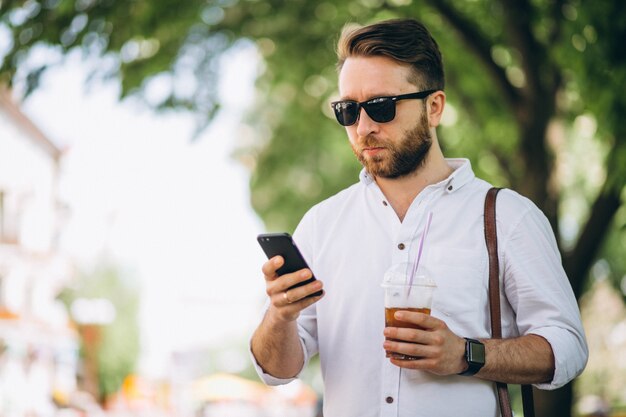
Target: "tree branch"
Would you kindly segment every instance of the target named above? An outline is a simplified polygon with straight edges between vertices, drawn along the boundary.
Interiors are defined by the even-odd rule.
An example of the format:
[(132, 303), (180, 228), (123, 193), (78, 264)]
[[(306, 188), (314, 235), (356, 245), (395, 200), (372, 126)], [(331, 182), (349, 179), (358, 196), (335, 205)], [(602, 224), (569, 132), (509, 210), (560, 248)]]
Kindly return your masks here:
[(579, 298), (582, 293), (583, 283), (601, 245), (604, 241), (614, 217), (621, 205), (621, 187), (609, 187), (610, 180), (608, 177), (603, 187), (591, 209), (591, 213), (579, 238), (574, 249), (563, 256), (563, 261), (566, 272), (569, 278), (576, 297)]
[(428, 4), (439, 12), (444, 19), (455, 29), (459, 32), (462, 41), (466, 43), (470, 49), (483, 64), (491, 75), (503, 94), (512, 109), (516, 108), (520, 98), (518, 90), (508, 81), (504, 69), (497, 65), (493, 60), (491, 56), (491, 43), (478, 28), (478, 27), (443, 0), (427, 0)]
[(540, 72), (540, 68), (545, 59), (543, 52), (544, 48), (539, 43), (533, 35), (531, 27), (531, 20), (532, 8), (527, 0), (502, 0), (506, 21), (507, 32), (510, 36), (512, 44), (520, 53), (522, 60), (521, 65), (526, 77), (526, 82), (531, 98), (538, 97), (545, 89), (541, 81)]
[(562, 33), (563, 22), (562, 15), (562, 9), (564, 2), (563, 0), (554, 0), (550, 9), (550, 16), (552, 20), (552, 26), (548, 36), (548, 41), (550, 45), (555, 45), (561, 39)]
[(509, 182), (511, 188), (516, 189), (518, 188), (519, 176), (516, 175), (513, 168), (517, 161), (512, 160), (505, 155), (501, 150), (495, 149), (492, 148), (492, 153), (498, 162), (498, 165), (502, 171)]
[[(615, 141), (606, 161), (606, 169), (607, 175), (598, 196), (592, 206), (589, 217), (583, 229), (573, 250), (563, 257), (565, 268), (577, 299), (582, 293), (582, 287), (588, 272), (595, 258), (609, 231), (616, 213), (622, 205), (621, 197), (626, 184), (626, 167), (624, 160), (626, 153), (626, 128), (616, 120), (612, 130)], [(616, 108), (622, 108), (623, 101), (617, 100), (613, 103)]]

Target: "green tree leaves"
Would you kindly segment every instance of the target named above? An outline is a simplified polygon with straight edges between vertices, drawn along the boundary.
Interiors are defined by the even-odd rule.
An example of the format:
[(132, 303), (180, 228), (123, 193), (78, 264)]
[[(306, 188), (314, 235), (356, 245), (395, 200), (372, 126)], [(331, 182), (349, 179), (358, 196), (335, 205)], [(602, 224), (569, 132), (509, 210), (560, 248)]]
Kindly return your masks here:
[[(107, 300), (114, 306), (114, 313), (113, 320), (109, 323), (79, 323), (79, 331), (81, 326), (92, 326), (82, 341), (81, 355), (85, 358), (93, 352), (97, 355), (95, 366), (97, 370), (98, 388), (101, 400), (118, 391), (123, 383), (125, 377), (134, 372), (140, 348), (140, 338), (138, 320), (139, 298), (139, 292), (135, 284), (114, 267), (101, 265), (91, 272), (79, 274), (73, 286), (64, 290), (60, 298), (71, 310), (77, 300), (92, 302), (96, 300)], [(95, 340), (89, 340), (89, 335), (93, 336)], [(75, 321), (81, 318), (74, 317)], [(93, 342), (93, 346), (88, 345)]]

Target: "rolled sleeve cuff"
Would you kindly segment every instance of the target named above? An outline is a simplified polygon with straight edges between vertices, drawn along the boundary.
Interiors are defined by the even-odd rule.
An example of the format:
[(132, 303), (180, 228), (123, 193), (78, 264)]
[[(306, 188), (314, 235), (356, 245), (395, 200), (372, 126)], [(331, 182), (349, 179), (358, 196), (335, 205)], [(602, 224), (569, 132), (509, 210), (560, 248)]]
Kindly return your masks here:
[(535, 334), (544, 338), (551, 345), (555, 361), (555, 366), (554, 375), (552, 381), (548, 383), (533, 384), (536, 388), (544, 390), (553, 390), (562, 387), (580, 374), (583, 370), (586, 364), (588, 356), (588, 349), (584, 337), (580, 338), (566, 329), (556, 328), (546, 328), (534, 329), (530, 333)]
[(303, 340), (301, 338), (300, 341), (304, 356), (304, 360), (303, 365), (301, 369), (296, 376), (289, 378), (279, 378), (272, 375), (266, 372), (258, 363), (252, 351), (251, 344), (249, 346), (249, 352), (251, 359), (253, 365), (257, 373), (260, 378), (265, 384), (270, 386), (285, 385), (298, 378), (309, 360), (308, 354)]

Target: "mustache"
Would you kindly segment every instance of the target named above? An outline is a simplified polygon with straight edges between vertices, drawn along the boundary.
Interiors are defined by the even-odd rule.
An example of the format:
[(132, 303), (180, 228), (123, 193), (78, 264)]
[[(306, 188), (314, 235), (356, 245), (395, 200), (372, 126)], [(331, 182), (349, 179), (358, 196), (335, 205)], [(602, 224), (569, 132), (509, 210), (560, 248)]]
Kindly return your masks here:
[(361, 149), (366, 148), (385, 147), (386, 143), (378, 138), (372, 135), (367, 135), (363, 140), (361, 144)]

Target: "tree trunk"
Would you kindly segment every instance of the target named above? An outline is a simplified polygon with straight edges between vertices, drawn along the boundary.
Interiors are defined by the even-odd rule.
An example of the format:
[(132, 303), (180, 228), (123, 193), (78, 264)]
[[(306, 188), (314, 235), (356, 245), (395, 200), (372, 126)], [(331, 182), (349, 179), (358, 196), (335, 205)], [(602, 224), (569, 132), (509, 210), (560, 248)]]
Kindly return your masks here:
[[(563, 75), (560, 69), (553, 66), (548, 53), (549, 45), (543, 44), (534, 37), (532, 28), (533, 6), (529, 0), (501, 0), (506, 20), (505, 31), (510, 44), (522, 56), (521, 67), (526, 77), (526, 84), (519, 89), (511, 85), (504, 70), (497, 65), (492, 58), (490, 41), (476, 24), (454, 7), (452, 2), (431, 0), (427, 3), (438, 11), (449, 24), (459, 32), (461, 39), (484, 65), (494, 84), (498, 87), (516, 120), (520, 134), (519, 156), (522, 160), (524, 169), (521, 178), (510, 178), (513, 188), (532, 200), (543, 212), (550, 222), (560, 247), (559, 215), (558, 210), (560, 197), (550, 182), (554, 173), (554, 156), (549, 148), (546, 136), (550, 119), (556, 115), (557, 97)], [(623, 186), (610, 186), (615, 179), (626, 177), (617, 148), (609, 158), (607, 179), (591, 209), (591, 213), (573, 250), (567, 253), (561, 250), (564, 267), (572, 285), (576, 298), (580, 298), (588, 272), (610, 227), (616, 213), (621, 206), (621, 193)], [(536, 417), (571, 417), (573, 409), (573, 381), (555, 391), (534, 390)], [(551, 8), (555, 23), (549, 36), (550, 42), (555, 43), (561, 36), (562, 1), (556, 0)], [(619, 124), (614, 129), (616, 138), (625, 137), (619, 130)], [(618, 114), (618, 105), (612, 109)], [(623, 146), (619, 140), (616, 148)]]
[(573, 391), (573, 386), (571, 382), (560, 388), (553, 391), (538, 390), (534, 389), (533, 391), (535, 405), (536, 417), (572, 417)]
[(607, 180), (607, 184), (603, 187), (591, 208), (591, 212), (589, 218), (585, 224), (574, 249), (563, 256), (563, 263), (567, 274), (570, 280), (575, 295), (579, 300), (582, 295), (585, 280), (592, 264), (595, 259), (600, 248), (600, 242), (603, 242), (608, 234), (615, 215), (621, 206), (621, 188), (608, 187), (609, 180)]

